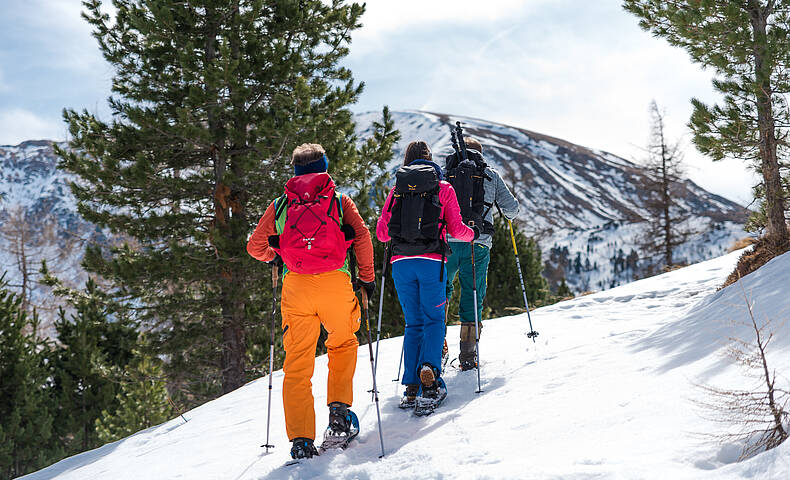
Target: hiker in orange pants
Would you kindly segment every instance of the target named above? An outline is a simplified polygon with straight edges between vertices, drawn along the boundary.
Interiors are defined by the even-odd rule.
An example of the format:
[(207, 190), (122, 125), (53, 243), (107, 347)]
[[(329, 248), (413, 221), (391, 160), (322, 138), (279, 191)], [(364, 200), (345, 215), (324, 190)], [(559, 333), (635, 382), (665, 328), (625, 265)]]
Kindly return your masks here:
[(323, 148), (316, 144), (303, 144), (295, 149), (292, 156), (295, 176), (286, 183), (284, 194), (269, 205), (247, 245), (248, 254), (261, 261), (269, 262), (280, 256), (287, 269), (283, 279), (281, 308), (284, 346), (285, 350), (283, 397), (287, 435), (293, 443), (291, 453), (293, 459), (315, 456), (315, 416), (311, 379), (314, 372), (315, 349), (322, 324), (328, 333), (326, 343), (329, 360), (327, 403), (330, 409), (329, 426), (325, 435), (349, 436), (356, 417), (349, 408), (353, 401), (353, 377), (356, 365), (358, 343), (355, 334), (360, 325), (360, 308), (354, 293), (346, 257), (348, 248), (353, 246), (359, 265), (358, 285), (372, 295), (375, 288), (372, 244), (367, 226), (350, 198), (335, 191), (335, 185), (328, 173), (328, 160)]
[(315, 275), (305, 275), (290, 273), (283, 278), (282, 305), (283, 327), (283, 343), (286, 353), (284, 372), (283, 395), (287, 430), (289, 438), (315, 438), (315, 421), (314, 402), (311, 387), (316, 347), (322, 324), (328, 333), (326, 344), (329, 360), (329, 373), (327, 387), (327, 403), (338, 401), (351, 406), (353, 401), (352, 382), (356, 364), (358, 343), (355, 333), (360, 327), (360, 309), (348, 275), (340, 271), (331, 271)]

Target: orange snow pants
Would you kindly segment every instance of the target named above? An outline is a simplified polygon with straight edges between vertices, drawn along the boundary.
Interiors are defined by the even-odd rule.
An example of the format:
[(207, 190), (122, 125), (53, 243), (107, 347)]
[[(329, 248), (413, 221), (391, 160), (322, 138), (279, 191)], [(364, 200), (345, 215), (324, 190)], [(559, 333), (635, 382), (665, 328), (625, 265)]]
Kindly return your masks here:
[(299, 437), (315, 439), (315, 414), (311, 380), (314, 370), (316, 348), (321, 324), (329, 334), (325, 342), (328, 352), (327, 404), (337, 401), (351, 406), (353, 399), (352, 382), (356, 366), (358, 343), (355, 333), (360, 327), (360, 309), (348, 275), (340, 270), (313, 275), (290, 272), (284, 275), (282, 293), (283, 343), (285, 351), (283, 394), (286, 428), (289, 440)]

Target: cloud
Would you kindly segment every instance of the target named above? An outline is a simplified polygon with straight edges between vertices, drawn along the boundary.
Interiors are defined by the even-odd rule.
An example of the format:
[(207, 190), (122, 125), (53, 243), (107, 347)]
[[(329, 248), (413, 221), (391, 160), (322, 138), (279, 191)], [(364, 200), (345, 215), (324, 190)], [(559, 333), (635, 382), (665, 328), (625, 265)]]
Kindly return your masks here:
[[(80, 16), (83, 9), (81, 2), (74, 0), (7, 0), (11, 4), (3, 7), (4, 13), (8, 13), (5, 19), (0, 20), (0, 26), (5, 27), (6, 32), (0, 34), (8, 43), (24, 49), (29, 57), (27, 61), (34, 65), (46, 68), (56, 68), (84, 73), (106, 69), (105, 63), (91, 34), (93, 28)], [(3, 46), (4, 53), (8, 54), (10, 49)]]
[(481, 2), (477, 0), (400, 0), (396, 1), (367, 2), (365, 13), (361, 20), (363, 26), (353, 34), (353, 50), (355, 54), (373, 53), (378, 49), (386, 46), (390, 35), (395, 32), (414, 32), (438, 30), (451, 26), (461, 30), (471, 25), (488, 24), (512, 17), (523, 17), (551, 2), (551, 0), (531, 0), (527, 2), (520, 0), (498, 0), (494, 2)]
[(63, 124), (50, 121), (24, 109), (15, 108), (12, 109), (0, 111), (0, 145), (15, 145), (27, 140), (36, 140), (40, 139), (53, 140), (61, 140), (65, 139), (67, 133), (66, 128)]
[[(689, 144), (690, 132), (686, 125), (691, 112), (690, 97), (696, 97), (712, 103), (718, 99), (711, 86), (711, 73), (692, 63), (685, 52), (640, 30), (636, 20), (614, 3), (558, 0), (551, 2), (473, 2), (456, 11), (441, 2), (426, 2), (427, 13), (412, 5), (399, 12), (400, 2), (379, 2), (390, 4), (368, 12), (372, 16), (353, 43), (348, 62), (356, 78), (367, 84), (357, 110), (378, 110), (383, 103), (395, 108), (413, 108), (472, 116), (516, 126), (565, 139), (584, 146), (604, 150), (636, 161), (642, 157), (641, 148), (648, 140), (648, 105), (653, 98), (668, 111), (666, 130), (670, 138), (684, 139), (689, 176), (706, 188), (747, 204), (750, 197), (749, 174), (745, 166), (737, 162), (713, 165)], [(375, 39), (362, 47), (357, 38)]]

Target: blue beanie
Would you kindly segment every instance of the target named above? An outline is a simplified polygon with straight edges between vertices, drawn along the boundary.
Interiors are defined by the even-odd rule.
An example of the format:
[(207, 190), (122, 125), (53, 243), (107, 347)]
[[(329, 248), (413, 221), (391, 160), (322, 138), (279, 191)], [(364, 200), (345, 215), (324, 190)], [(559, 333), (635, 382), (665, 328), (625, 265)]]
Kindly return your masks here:
[(298, 176), (311, 173), (319, 173), (328, 171), (328, 157), (324, 154), (321, 158), (311, 163), (303, 165), (294, 165), (294, 174)]

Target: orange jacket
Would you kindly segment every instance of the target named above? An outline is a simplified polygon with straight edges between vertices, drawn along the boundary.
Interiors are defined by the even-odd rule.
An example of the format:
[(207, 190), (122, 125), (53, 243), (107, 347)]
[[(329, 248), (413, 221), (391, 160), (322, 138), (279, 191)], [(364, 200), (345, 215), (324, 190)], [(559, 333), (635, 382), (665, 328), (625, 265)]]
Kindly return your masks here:
[[(342, 195), (343, 223), (352, 226), (355, 232), (355, 238), (352, 245), (357, 258), (360, 281), (368, 282), (373, 281), (375, 277), (374, 268), (373, 248), (369, 230), (352, 199), (346, 195)], [(276, 252), (268, 246), (268, 237), (277, 234), (275, 223), (274, 201), (272, 201), (261, 218), (247, 245), (247, 252), (253, 257), (261, 261), (266, 262), (273, 260)]]

